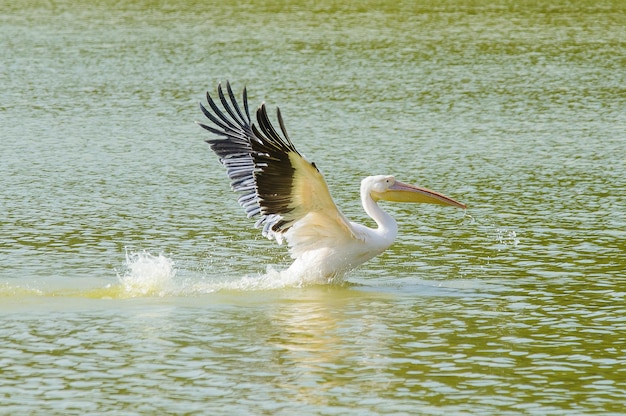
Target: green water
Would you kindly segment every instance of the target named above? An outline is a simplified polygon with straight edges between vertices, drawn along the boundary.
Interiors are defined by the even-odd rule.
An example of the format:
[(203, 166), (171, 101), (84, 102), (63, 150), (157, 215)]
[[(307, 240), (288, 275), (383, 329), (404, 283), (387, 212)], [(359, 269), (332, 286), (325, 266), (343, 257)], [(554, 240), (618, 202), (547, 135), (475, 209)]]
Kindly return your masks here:
[[(515, 2), (504, 1), (222, 2), (61, 2), (0, 1), (0, 406), (0, 414), (192, 414), (309, 415), (420, 414), (623, 414), (626, 401), (626, 6), (621, 1)], [(290, 263), (285, 249), (262, 238), (239, 208), (221, 166), (203, 141), (210, 136), (193, 122), (202, 118), (197, 102), (228, 78), (238, 93), (247, 85), (251, 105), (280, 106), (292, 140), (324, 173), (337, 203), (350, 219), (372, 225), (358, 202), (358, 181), (369, 174), (394, 174), (400, 180), (432, 188), (468, 204), (468, 212), (432, 206), (384, 205), (398, 221), (401, 235), (390, 250), (348, 275), (344, 285), (283, 287), (275, 272)]]

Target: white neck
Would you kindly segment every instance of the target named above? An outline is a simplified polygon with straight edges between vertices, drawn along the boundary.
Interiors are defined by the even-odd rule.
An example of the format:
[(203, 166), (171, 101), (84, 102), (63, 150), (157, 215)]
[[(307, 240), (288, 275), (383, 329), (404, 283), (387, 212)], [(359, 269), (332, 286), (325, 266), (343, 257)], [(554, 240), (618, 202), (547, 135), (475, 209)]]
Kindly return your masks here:
[(388, 213), (381, 209), (371, 196), (368, 189), (361, 189), (361, 199), (364, 210), (376, 223), (378, 227), (374, 232), (383, 239), (390, 245), (396, 238), (398, 231), (397, 223)]

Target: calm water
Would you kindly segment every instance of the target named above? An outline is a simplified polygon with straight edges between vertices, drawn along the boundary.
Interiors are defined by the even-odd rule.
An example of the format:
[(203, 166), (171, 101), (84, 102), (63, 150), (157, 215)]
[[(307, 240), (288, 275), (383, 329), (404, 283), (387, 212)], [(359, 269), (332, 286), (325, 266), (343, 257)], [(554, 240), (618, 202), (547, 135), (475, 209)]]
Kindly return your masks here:
[[(522, 2), (505, 1), (385, 2), (284, 1), (274, 6), (255, 1), (233, 6), (211, 1), (199, 2), (39, 2), (0, 1), (0, 414), (169, 414), (332, 415), (397, 414), (622, 414), (626, 400), (626, 6), (617, 1)], [(325, 173), (335, 200), (349, 218), (371, 224), (358, 204), (358, 183), (364, 175), (386, 173), (445, 193), (468, 204), (468, 212), (432, 206), (384, 205), (400, 222), (400, 238), (389, 251), (350, 274), (342, 286), (283, 287), (275, 271), (290, 263), (285, 250), (263, 239), (238, 208), (221, 167), (204, 142), (208, 134), (195, 125), (204, 93), (228, 78), (238, 92), (247, 84), (251, 105), (280, 105), (292, 140)]]

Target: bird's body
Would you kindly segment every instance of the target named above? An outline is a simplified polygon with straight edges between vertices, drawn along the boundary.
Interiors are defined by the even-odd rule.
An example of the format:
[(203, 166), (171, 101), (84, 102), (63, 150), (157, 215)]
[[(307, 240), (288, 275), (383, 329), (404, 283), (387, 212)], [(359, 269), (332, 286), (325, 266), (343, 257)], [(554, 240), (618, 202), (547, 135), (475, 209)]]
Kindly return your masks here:
[(347, 220), (335, 205), (324, 179), (315, 164), (309, 162), (298, 152), (289, 139), (279, 109), (277, 114), (282, 136), (276, 131), (269, 120), (264, 103), (256, 111), (256, 123), (252, 122), (249, 114), (246, 89), (243, 93), (243, 112), (237, 102), (229, 84), (227, 84), (227, 97), (218, 85), (218, 95), (223, 108), (222, 111), (207, 92), (207, 99), (210, 110), (201, 105), (202, 111), (213, 125), (200, 124), (204, 129), (224, 138), (207, 141), (227, 170), (233, 190), (242, 194), (238, 201), (249, 217), (260, 216), (255, 226), (263, 228), (263, 235), (280, 243), (284, 240), (288, 243), (294, 262), (286, 272), (304, 281), (324, 282), (337, 278), (386, 250), (397, 236), (397, 223), (377, 205), (378, 200), (433, 203), (465, 208), (465, 205), (439, 193), (399, 182), (393, 176), (381, 175), (366, 177), (361, 184), (361, 201), (366, 212), (378, 225), (373, 229)]

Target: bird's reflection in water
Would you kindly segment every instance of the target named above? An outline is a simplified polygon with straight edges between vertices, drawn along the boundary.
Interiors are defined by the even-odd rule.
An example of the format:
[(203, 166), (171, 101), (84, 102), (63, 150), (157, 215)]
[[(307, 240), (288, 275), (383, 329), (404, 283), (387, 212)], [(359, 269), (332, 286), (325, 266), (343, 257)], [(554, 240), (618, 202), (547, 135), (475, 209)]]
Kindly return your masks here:
[[(274, 334), (270, 340), (277, 349), (276, 358), (286, 377), (280, 379), (281, 388), (292, 392), (295, 396), (309, 404), (333, 405), (328, 400), (335, 400), (342, 389), (353, 389), (379, 391), (388, 387), (389, 378), (381, 374), (386, 372), (383, 356), (394, 338), (385, 324), (371, 312), (377, 302), (382, 309), (387, 304), (383, 297), (377, 298), (376, 294), (360, 292), (346, 287), (328, 287), (318, 286), (306, 288), (300, 299), (288, 299), (280, 303), (269, 318), (274, 329)], [(360, 307), (363, 302), (367, 302), (369, 308)]]

